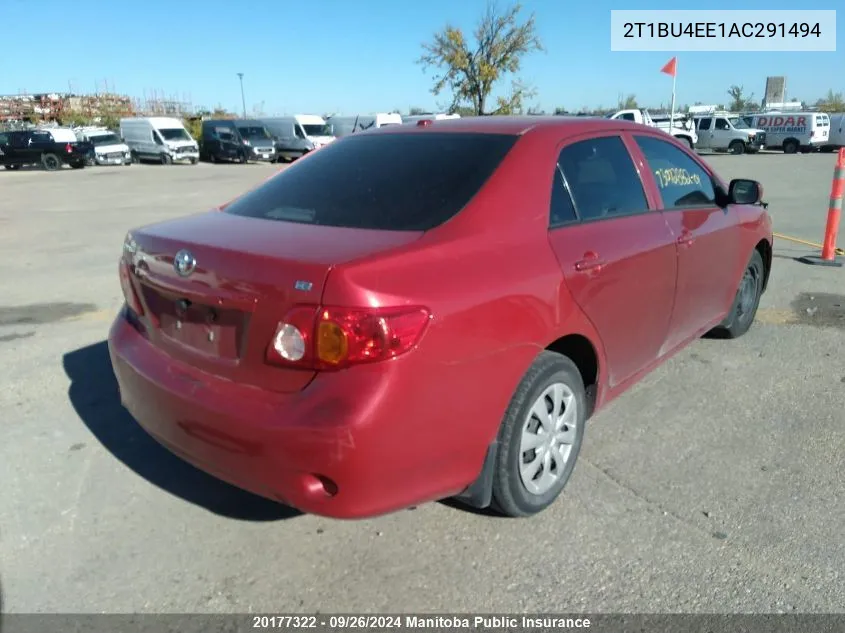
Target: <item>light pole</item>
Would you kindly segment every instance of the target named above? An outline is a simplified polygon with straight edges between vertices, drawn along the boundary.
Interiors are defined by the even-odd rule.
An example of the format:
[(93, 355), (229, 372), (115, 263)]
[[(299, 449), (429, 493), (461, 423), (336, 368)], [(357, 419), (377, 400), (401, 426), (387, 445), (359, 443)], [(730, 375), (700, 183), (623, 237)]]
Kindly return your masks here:
[(237, 73), (240, 81), (240, 85), (242, 100), (243, 116), (246, 120), (246, 111), (244, 94), (243, 85), (243, 79), (244, 73)]

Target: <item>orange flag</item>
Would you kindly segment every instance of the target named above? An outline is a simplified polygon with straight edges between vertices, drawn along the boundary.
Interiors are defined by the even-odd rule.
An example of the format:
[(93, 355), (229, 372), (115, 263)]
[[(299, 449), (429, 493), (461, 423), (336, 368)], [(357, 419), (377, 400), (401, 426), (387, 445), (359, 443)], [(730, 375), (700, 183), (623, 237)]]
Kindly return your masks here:
[(674, 57), (662, 67), (661, 72), (674, 77), (676, 76), (677, 59)]

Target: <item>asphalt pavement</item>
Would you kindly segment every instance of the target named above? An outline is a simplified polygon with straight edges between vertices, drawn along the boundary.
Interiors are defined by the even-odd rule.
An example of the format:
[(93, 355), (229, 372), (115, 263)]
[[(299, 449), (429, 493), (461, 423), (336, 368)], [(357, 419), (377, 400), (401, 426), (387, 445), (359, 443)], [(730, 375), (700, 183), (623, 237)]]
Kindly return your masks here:
[[(142, 166), (0, 173), (0, 480), (0, 575), (6, 612), (505, 612), (845, 612), (845, 498), (842, 475), (845, 427), (845, 269), (806, 266), (793, 260), (815, 248), (777, 240), (771, 286), (762, 303), (757, 324), (739, 341), (699, 340), (596, 417), (588, 428), (581, 457), (564, 495), (548, 511), (529, 520), (502, 519), (436, 502), (369, 521), (339, 521), (304, 515), (240, 491), (190, 467), (153, 442), (121, 408), (105, 345), (108, 327), (122, 301), (116, 266), (126, 229), (220, 204), (269, 176), (275, 165)], [(751, 177), (762, 181), (777, 231), (810, 241), (822, 241), (834, 156), (765, 154), (707, 157), (725, 177)]]

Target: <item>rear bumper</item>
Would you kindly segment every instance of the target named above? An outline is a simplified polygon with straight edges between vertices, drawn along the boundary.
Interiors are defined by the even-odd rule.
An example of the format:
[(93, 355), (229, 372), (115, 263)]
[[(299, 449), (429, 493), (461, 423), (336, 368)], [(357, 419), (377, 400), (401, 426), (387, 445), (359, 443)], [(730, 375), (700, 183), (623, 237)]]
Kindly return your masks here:
[(374, 368), (320, 376), (300, 393), (275, 393), (222, 380), (173, 359), (150, 344), (121, 314), (115, 321), (109, 334), (109, 349), (123, 404), (140, 425), (163, 446), (198, 468), (236, 486), (309, 513), (337, 518), (362, 518), (387, 513), (410, 505), (456, 495), (477, 476), (486, 445), (480, 437), (476, 461), (442, 440), (444, 431), (452, 436), (451, 428), (438, 433), (436, 421), (426, 419), (426, 407), (419, 406), (426, 394), (418, 388), (411, 394), (408, 386), (417, 384), (407, 369), (401, 371), (408, 377), (396, 379), (397, 363), (391, 368)]

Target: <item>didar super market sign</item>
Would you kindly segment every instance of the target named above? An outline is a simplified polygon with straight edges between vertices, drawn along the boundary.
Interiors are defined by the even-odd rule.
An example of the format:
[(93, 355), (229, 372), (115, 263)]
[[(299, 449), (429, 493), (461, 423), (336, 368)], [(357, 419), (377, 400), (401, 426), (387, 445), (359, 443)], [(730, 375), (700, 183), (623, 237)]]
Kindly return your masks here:
[(807, 123), (807, 117), (803, 116), (762, 116), (757, 119), (756, 126), (771, 133), (800, 133), (806, 131)]

